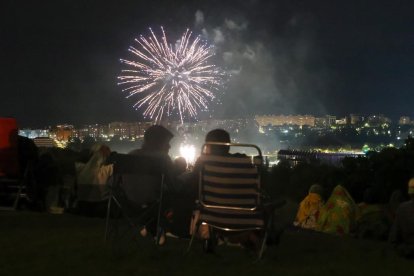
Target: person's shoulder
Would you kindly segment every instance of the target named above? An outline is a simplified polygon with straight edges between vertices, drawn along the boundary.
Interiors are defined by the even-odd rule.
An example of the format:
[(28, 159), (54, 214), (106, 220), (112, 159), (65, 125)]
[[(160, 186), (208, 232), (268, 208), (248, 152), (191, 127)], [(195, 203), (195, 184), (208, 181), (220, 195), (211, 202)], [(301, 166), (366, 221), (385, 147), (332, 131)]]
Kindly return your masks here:
[(228, 155), (231, 157), (243, 158), (248, 157), (246, 154), (239, 153), (233, 153)]
[(127, 154), (132, 155), (141, 155), (142, 153), (142, 149), (135, 149), (131, 151)]
[(414, 209), (414, 201), (410, 200), (411, 201), (406, 201), (401, 203), (398, 208), (397, 211), (397, 216), (400, 215), (404, 215), (408, 213), (412, 213), (412, 212)]
[(414, 208), (414, 202), (413, 200), (409, 200), (409, 201), (402, 202), (399, 206), (398, 210), (399, 209), (401, 209)]
[(80, 162), (76, 162), (74, 163), (75, 165), (75, 169), (78, 171), (83, 169), (86, 165), (86, 163)]

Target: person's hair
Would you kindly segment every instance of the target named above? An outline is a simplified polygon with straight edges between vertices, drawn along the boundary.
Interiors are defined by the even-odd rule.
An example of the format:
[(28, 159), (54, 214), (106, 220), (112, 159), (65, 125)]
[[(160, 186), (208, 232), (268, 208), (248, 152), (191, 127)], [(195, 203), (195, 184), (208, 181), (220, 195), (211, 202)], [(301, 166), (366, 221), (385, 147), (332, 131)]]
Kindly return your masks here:
[[(206, 143), (211, 142), (231, 143), (230, 142), (230, 136), (228, 132), (222, 129), (215, 129), (207, 133), (205, 140)], [(230, 146), (224, 146), (212, 145), (210, 146), (211, 150), (211, 154), (215, 154), (218, 155), (227, 154), (229, 151)]]
[(323, 195), (323, 187), (321, 185), (317, 184), (313, 184), (309, 189), (309, 193), (315, 193), (321, 196)]
[(144, 136), (143, 148), (149, 150), (159, 150), (164, 144), (169, 143), (169, 142), (174, 136), (169, 130), (164, 127), (160, 125), (154, 125), (150, 127), (145, 131)]

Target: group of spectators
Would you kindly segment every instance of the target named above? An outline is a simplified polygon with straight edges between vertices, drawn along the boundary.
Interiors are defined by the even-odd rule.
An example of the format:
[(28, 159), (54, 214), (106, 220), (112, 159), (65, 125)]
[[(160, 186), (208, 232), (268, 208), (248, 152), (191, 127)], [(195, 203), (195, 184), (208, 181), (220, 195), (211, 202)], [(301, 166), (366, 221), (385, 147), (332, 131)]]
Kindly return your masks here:
[[(182, 237), (190, 235), (191, 220), (194, 218), (193, 213), (198, 194), (198, 175), (201, 168), (200, 161), (197, 161), (191, 170), (187, 169), (187, 165), (185, 159), (179, 158), (173, 161), (169, 157), (170, 142), (174, 135), (167, 129), (159, 125), (154, 125), (147, 130), (144, 135), (144, 140), (141, 148), (133, 150), (127, 154), (139, 157), (149, 157), (161, 163), (165, 168), (165, 187), (163, 203), (163, 215), (171, 222), (167, 227), (170, 229), (163, 229), (163, 235), (167, 230), (174, 235)], [(109, 160), (111, 153), (109, 148), (104, 145), (97, 145), (92, 148), (93, 153), (89, 160), (85, 163), (76, 163), (77, 179), (77, 192), (76, 211), (82, 214), (104, 216), (108, 198), (107, 195), (108, 190), (106, 183), (109, 182), (113, 171), (113, 166)], [(208, 133), (205, 140), (207, 142), (215, 142), (230, 143), (230, 137), (227, 131), (220, 129), (215, 129)], [(142, 188), (132, 185), (124, 187), (127, 198), (132, 202), (142, 201)], [(229, 146), (224, 146), (210, 145), (205, 148), (204, 154), (224, 155), (229, 154)], [(153, 176), (141, 171), (140, 182), (150, 182), (155, 186), (159, 185), (156, 178)], [(146, 236), (148, 232), (155, 234), (154, 223), (141, 230), (141, 234)], [(164, 241), (164, 235), (161, 240)]]
[[(400, 190), (393, 193), (388, 205), (378, 204), (375, 198), (375, 190), (367, 189), (364, 194), (364, 199), (362, 203), (357, 204), (344, 186), (337, 185), (325, 202), (323, 188), (316, 184), (311, 186), (308, 194), (300, 204), (296, 217), (293, 223), (298, 228), (338, 235), (349, 235), (359, 238), (382, 240), (389, 240), (400, 254), (406, 257), (414, 258), (414, 178), (408, 182), (408, 195), (411, 197), (409, 201), (403, 202)], [(35, 187), (29, 185), (28, 189), (35, 201), (40, 203), (38, 208), (50, 210), (55, 205), (64, 205), (67, 210), (89, 216), (105, 216), (108, 199), (108, 184), (113, 174), (113, 165), (110, 158), (115, 154), (108, 146), (101, 144), (95, 145), (86, 152), (78, 154), (68, 152), (62, 153), (71, 165), (66, 166), (66, 171), (62, 172), (62, 165), (57, 164), (53, 159), (59, 159), (58, 153), (46, 152), (39, 154), (32, 141), (20, 137), (19, 144), (25, 156), (20, 156), (21, 163), (35, 163), (34, 169)], [(131, 151), (129, 155), (140, 156), (154, 156), (163, 160), (167, 168), (167, 186), (168, 202), (164, 207), (163, 213), (172, 223), (169, 230), (181, 237), (188, 235), (192, 224), (191, 220), (194, 216), (194, 203), (198, 197), (198, 176), (201, 162), (197, 161), (192, 169), (188, 169), (184, 158), (179, 158), (173, 161), (168, 155), (173, 134), (163, 126), (155, 125), (146, 130), (142, 147)], [(215, 142), (230, 143), (230, 135), (222, 129), (216, 129), (209, 132), (205, 138), (205, 142)], [(54, 193), (54, 187), (65, 186), (62, 174), (75, 176), (68, 196), (63, 199), (59, 192)], [(217, 146), (211, 145), (205, 148), (204, 154), (224, 155), (229, 154), (229, 148), (225, 146)], [(53, 193), (56, 200), (48, 200)], [(146, 234), (146, 229), (140, 234)]]
[(377, 203), (375, 196), (375, 191), (371, 188), (365, 189), (363, 202), (356, 204), (354, 200), (345, 187), (338, 185), (336, 186), (329, 197), (325, 202), (323, 198), (323, 189), (318, 183), (311, 186), (308, 194), (301, 202), (294, 222), (294, 226), (305, 229), (343, 236), (348, 235), (363, 239), (384, 240), (389, 240), (400, 255), (410, 258), (414, 258), (414, 177), (408, 183), (408, 192), (410, 200), (403, 202), (402, 196), (400, 191), (395, 191), (390, 198), (390, 203), (386, 205)]

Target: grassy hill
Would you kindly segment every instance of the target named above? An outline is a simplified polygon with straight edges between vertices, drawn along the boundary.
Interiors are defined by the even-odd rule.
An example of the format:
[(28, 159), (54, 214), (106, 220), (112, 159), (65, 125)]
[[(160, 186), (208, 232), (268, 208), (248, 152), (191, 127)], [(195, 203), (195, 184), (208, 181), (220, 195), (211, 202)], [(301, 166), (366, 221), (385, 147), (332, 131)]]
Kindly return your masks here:
[(283, 234), (280, 245), (267, 248), (262, 261), (258, 263), (253, 263), (253, 258), (239, 247), (219, 246), (215, 255), (209, 255), (202, 252), (201, 244), (196, 242), (188, 255), (183, 254), (189, 242), (185, 240), (169, 239), (163, 247), (156, 248), (149, 239), (140, 238), (138, 242), (128, 244), (129, 252), (121, 257), (115, 253), (111, 244), (104, 242), (104, 219), (88, 218), (66, 214), (60, 215), (25, 212), (0, 212), (0, 275), (101, 275), (213, 275), (330, 275), (414, 275), (414, 262), (399, 258), (386, 243), (335, 237), (317, 233), (287, 231)]

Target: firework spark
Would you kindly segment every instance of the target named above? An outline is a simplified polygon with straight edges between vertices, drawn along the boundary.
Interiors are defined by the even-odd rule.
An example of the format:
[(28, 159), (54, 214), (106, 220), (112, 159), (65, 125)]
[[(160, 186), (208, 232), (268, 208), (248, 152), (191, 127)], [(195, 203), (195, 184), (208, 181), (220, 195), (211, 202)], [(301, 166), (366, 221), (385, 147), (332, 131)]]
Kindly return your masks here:
[(174, 46), (169, 43), (163, 28), (161, 26), (162, 36), (159, 40), (150, 28), (151, 35), (147, 37), (141, 36), (135, 40), (139, 47), (130, 46), (129, 51), (133, 54), (134, 60), (119, 59), (122, 63), (128, 66), (118, 78), (120, 82), (118, 84), (127, 87), (122, 90), (127, 92), (129, 97), (139, 94), (140, 98), (134, 105), (135, 109), (145, 108), (143, 115), (159, 122), (165, 115), (178, 114), (182, 123), (186, 115), (195, 118), (199, 110), (208, 110), (208, 104), (216, 98), (216, 93), (223, 82), (224, 73), (217, 66), (208, 63), (214, 53), (213, 48), (205, 43), (198, 37), (192, 38), (192, 32), (187, 30)]

